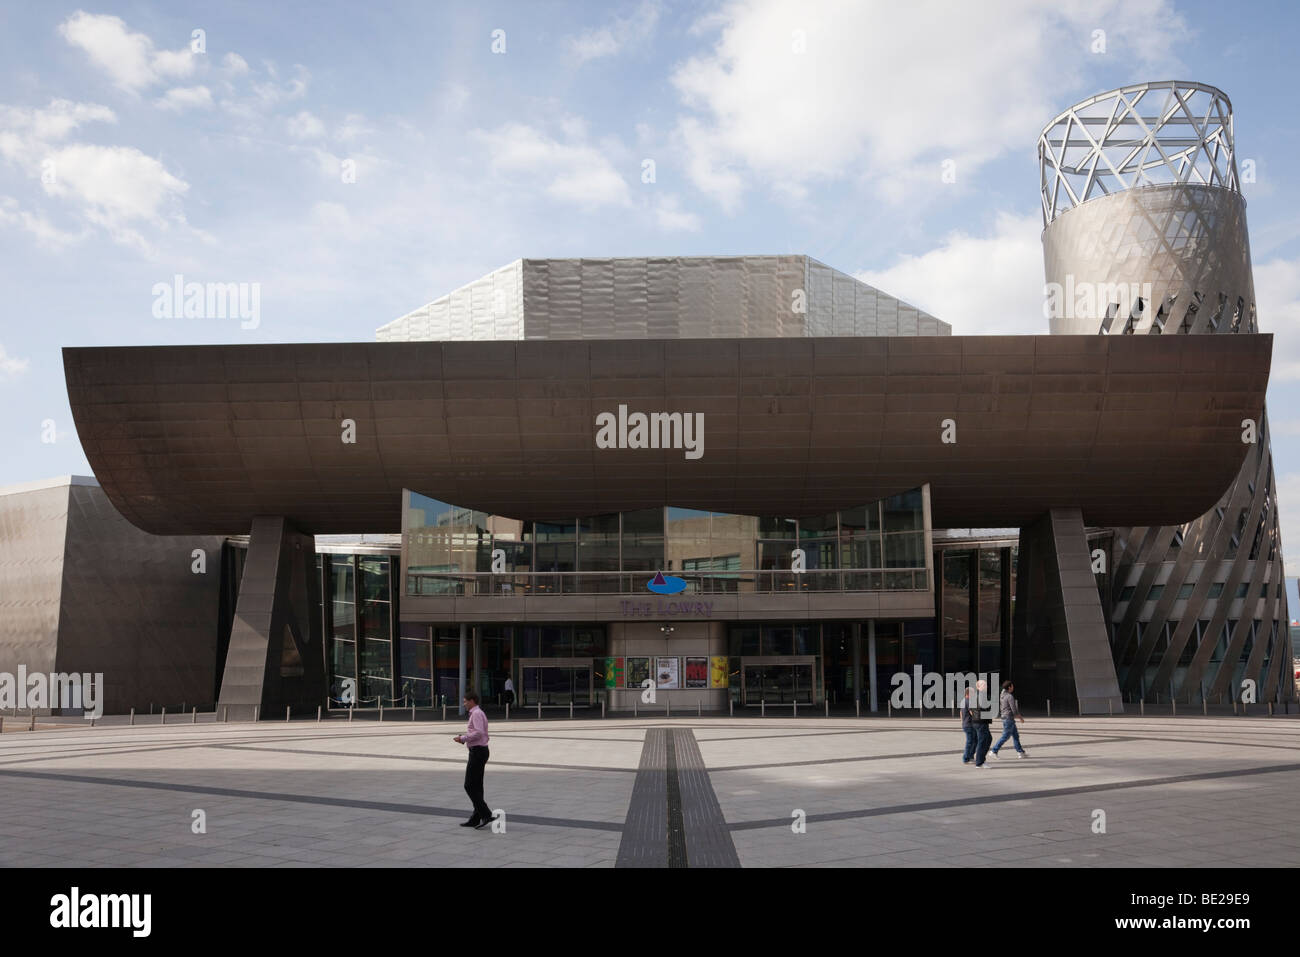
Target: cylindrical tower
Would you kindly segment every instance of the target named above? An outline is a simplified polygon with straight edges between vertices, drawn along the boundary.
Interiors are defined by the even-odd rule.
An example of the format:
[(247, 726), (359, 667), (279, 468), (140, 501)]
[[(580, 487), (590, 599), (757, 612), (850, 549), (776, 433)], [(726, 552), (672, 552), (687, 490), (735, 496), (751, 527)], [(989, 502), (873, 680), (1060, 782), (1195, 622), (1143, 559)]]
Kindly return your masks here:
[[(1038, 142), (1049, 331), (1055, 334), (1253, 334), (1257, 329), (1244, 200), (1239, 189), (1230, 100), (1219, 89), (1199, 83), (1169, 81), (1138, 84), (1100, 94), (1067, 109), (1044, 129)], [(1254, 679), (1256, 701), (1294, 697), (1286, 594), (1267, 416), (1257, 425), (1257, 445), (1214, 510), (1183, 526), (1116, 529), (1112, 602), (1112, 649), (1122, 692), (1151, 701), (1241, 700), (1244, 679)], [(1117, 415), (1142, 416), (1142, 407), (1115, 408)], [(1185, 402), (1196, 403), (1195, 383), (1188, 382)]]

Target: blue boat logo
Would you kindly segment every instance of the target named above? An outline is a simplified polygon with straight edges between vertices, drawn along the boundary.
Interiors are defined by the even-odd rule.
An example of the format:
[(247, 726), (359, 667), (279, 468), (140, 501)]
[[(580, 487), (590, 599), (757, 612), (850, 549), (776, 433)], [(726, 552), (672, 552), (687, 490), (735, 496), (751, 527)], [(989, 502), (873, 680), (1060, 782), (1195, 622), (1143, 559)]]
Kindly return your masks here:
[(685, 590), (687, 583), (683, 578), (672, 576), (665, 576), (660, 570), (652, 580), (647, 583), (648, 590), (658, 594), (676, 594)]

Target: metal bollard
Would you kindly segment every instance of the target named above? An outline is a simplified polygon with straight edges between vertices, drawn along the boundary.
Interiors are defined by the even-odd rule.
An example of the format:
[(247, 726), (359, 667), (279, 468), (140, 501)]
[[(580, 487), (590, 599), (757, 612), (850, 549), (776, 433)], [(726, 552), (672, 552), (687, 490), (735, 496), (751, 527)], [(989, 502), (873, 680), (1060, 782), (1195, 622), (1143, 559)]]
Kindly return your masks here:
[(161, 724), (165, 726), (166, 711), (165, 706), (161, 710)]
[(228, 723), (228, 706), (223, 707), (223, 723)]
[[(92, 716), (91, 720), (90, 721), (90, 727), (94, 728), (96, 724), (96, 718)], [(1271, 709), (1271, 704), (1270, 707)]]
[(634, 702), (634, 718), (638, 718), (638, 700), (639, 696), (634, 695), (633, 704)]
[(132, 708), (130, 710), (129, 726), (134, 726), (135, 710), (136, 709)]
[(761, 707), (760, 716), (765, 718), (765, 699), (761, 699), (760, 705)]
[(1144, 706), (1145, 702), (1145, 698), (1139, 699), (1140, 711), (1140, 716), (1144, 716), (1145, 712)]
[(319, 724), (322, 718), (322, 706), (318, 705), (317, 720)]
[(192, 724), (197, 724), (197, 707), (195, 706), (192, 710)]
[(569, 705), (569, 717), (571, 721), (574, 717), (574, 703), (572, 698)]
[(892, 700), (887, 700), (887, 717), (892, 718)]
[(505, 720), (508, 721), (509, 719), (510, 705), (508, 702), (505, 706)]
[(383, 721), (383, 717), (384, 711), (383, 712), (382, 692), (378, 697), (379, 718), (377, 719), (381, 722)]
[(3, 715), (4, 714), (0, 713), (0, 734), (4, 733), (3, 732)]
[(354, 705), (350, 704), (348, 710), (348, 722), (351, 723), (353, 719)]
[(540, 696), (537, 703), (537, 716), (540, 721), (542, 714), (542, 704)]
[(829, 718), (829, 701), (824, 699), (825, 711), (825, 717)]
[(1236, 700), (1234, 699), (1232, 703), (1233, 705), (1233, 711), (1234, 717), (1238, 713)]
[(699, 701), (697, 701), (697, 717), (702, 716), (702, 703)]
[(1051, 716), (1051, 700), (1050, 698), (1046, 700), (1047, 706), (1047, 716), (1050, 720)]
[(797, 710), (798, 704), (797, 700), (792, 700), (793, 710), (793, 717), (797, 719)]
[(33, 707), (30, 711), (30, 720), (29, 731), (34, 731), (35, 727), (36, 712)]
[(1113, 716), (1113, 701), (1108, 698), (1108, 716)]
[(1208, 713), (1207, 704), (1206, 700), (1203, 695), (1202, 704), (1203, 716), (1206, 716)]
[(667, 695), (665, 698), (666, 718), (670, 718), (671, 716), (670, 699)]
[(290, 722), (290, 710), (291, 706), (286, 705), (286, 716), (285, 718), (286, 722)]
[(729, 710), (729, 717), (734, 717), (734, 699), (729, 696), (728, 698)]
[(442, 721), (446, 722), (445, 721), (447, 716), (447, 705), (444, 699), (442, 706)]
[(260, 719), (260, 704), (254, 706), (254, 715), (253, 720), (256, 724)]
[(1273, 717), (1274, 712), (1273, 709), (1273, 702), (1269, 701), (1268, 704), (1268, 712), (1270, 717)]
[(603, 720), (606, 716), (606, 702), (602, 697), (601, 704), (601, 716)]
[(861, 700), (855, 698), (855, 716), (861, 718)]
[(1171, 716), (1176, 716), (1176, 702), (1171, 696)]

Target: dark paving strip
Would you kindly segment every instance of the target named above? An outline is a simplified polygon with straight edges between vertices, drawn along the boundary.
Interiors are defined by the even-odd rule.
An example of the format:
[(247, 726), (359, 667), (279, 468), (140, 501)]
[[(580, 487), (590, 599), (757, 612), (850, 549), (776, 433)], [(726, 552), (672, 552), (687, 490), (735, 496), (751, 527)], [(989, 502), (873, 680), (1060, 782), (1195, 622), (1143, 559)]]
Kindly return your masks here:
[[(109, 787), (133, 788), (250, 799), (369, 810), (423, 816), (462, 818), (466, 815), (464, 809), (456, 809), (279, 792), (259, 791), (153, 781), (106, 778), (88, 775), (33, 771), (15, 771), (0, 769), (0, 775), (20, 780), (47, 780), (63, 783), (74, 782)], [(614, 822), (609, 822), (510, 814), (508, 823), (620, 832), (624, 826)]]
[(636, 779), (634, 783), (615, 866), (630, 868), (662, 868), (668, 866), (668, 851), (666, 837), (668, 832), (667, 781), (667, 732), (662, 729), (648, 729), (646, 734)]
[[(1288, 764), (1129, 781), (983, 796), (969, 796), (957, 799), (836, 812), (808, 816), (808, 822), (827, 822), (982, 805), (1142, 788), (1175, 785), (1185, 783), (1277, 773), (1300, 772), (1300, 763)], [(731, 832), (776, 827), (790, 827), (790, 818), (738, 822), (729, 825)]]
[[(710, 769), (711, 773), (793, 767), (802, 767), (831, 764), (944, 756), (953, 756), (961, 753), (961, 747), (939, 751), (895, 753), (789, 762), (763, 763), (715, 767)], [(1072, 747), (1080, 744), (1109, 743), (1124, 739), (1099, 737), (1094, 738), (1061, 742), (1042, 742), (1031, 745), (1036, 750), (1059, 747)]]
[(689, 867), (685, 827), (683, 819), (682, 798), (676, 759), (676, 743), (682, 731), (676, 729), (665, 732), (666, 742), (666, 780), (668, 867)]
[(697, 742), (691, 729), (679, 729), (674, 732), (677, 776), (680, 782), (681, 812), (685, 830), (685, 843), (691, 867), (740, 867), (740, 862), (724, 816), (711, 783)]
[[(354, 757), (423, 762), (450, 763), (461, 767), (465, 765), (465, 758), (447, 758), (428, 756), (389, 754), (370, 752), (350, 752), (296, 748), (284, 748), (264, 747), (254, 744), (237, 745), (233, 744), (212, 745), (212, 749), (311, 755), (334, 757)], [(496, 768), (505, 767), (535, 768), (552, 770), (627, 773), (636, 773), (635, 769), (627, 768), (500, 761), (494, 760), (491, 765)]]
[(601, 742), (608, 741), (638, 744), (643, 743), (641, 737), (609, 738), (605, 737), (599, 738), (586, 737), (575, 735), (566, 736), (526, 734), (518, 732), (502, 732), (494, 730), (489, 735), (494, 738), (499, 737), (503, 738), (516, 737), (522, 740), (565, 740), (589, 742)]

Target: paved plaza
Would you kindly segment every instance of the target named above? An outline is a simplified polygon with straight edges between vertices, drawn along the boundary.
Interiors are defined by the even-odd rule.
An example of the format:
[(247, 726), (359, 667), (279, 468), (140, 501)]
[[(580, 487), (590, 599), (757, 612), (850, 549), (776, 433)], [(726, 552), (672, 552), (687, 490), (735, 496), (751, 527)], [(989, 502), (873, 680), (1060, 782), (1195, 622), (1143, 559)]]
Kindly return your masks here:
[[(0, 739), (0, 866), (758, 866), (1284, 866), (1300, 864), (1294, 797), (1300, 784), (1300, 725), (1295, 717), (1139, 717), (1030, 719), (1021, 729), (1029, 759), (1019, 760), (1009, 746), (984, 769), (960, 764), (960, 726), (950, 718), (679, 718), (492, 722), (485, 797), (504, 814), (504, 833), (458, 827), (470, 812), (463, 788), (465, 750), (450, 740), (460, 722), (309, 721), (224, 724), (209, 723), (58, 728), (30, 732), (9, 718)], [(207, 832), (192, 832), (199, 809)]]

